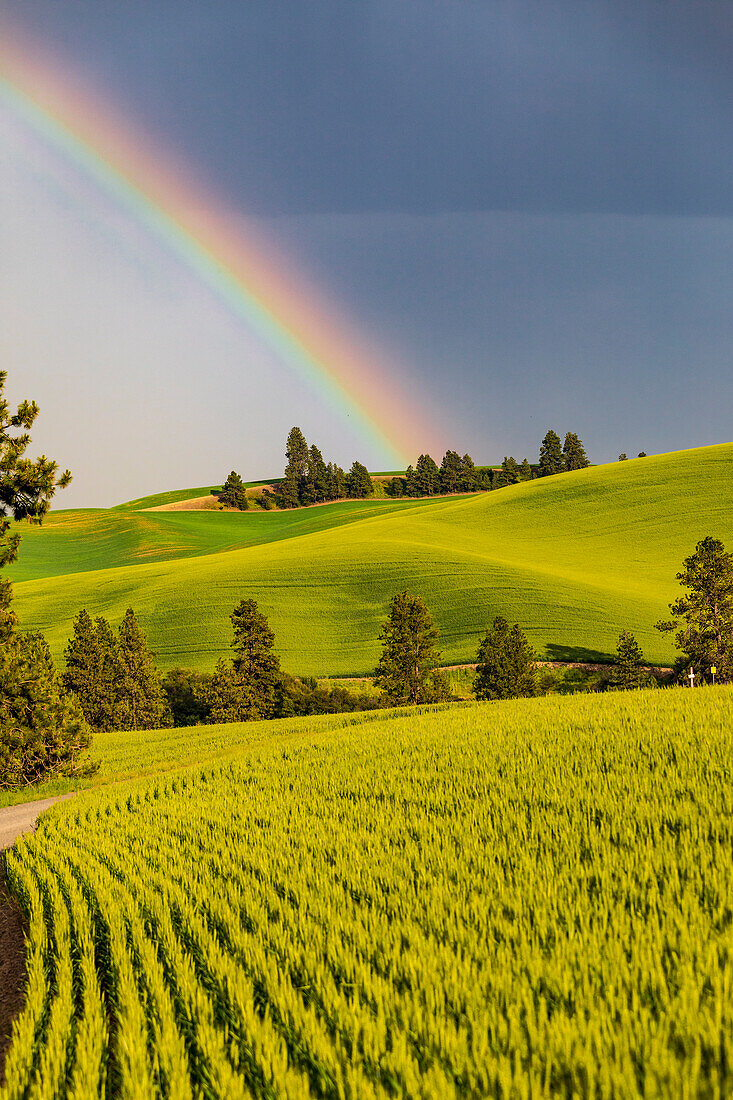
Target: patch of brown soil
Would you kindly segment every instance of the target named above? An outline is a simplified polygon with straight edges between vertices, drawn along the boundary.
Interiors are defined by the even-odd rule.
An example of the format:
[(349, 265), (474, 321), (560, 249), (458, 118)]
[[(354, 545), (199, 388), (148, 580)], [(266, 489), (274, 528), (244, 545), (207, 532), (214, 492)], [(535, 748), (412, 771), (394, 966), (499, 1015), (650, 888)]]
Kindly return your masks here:
[(4, 1068), (6, 1054), (10, 1044), (13, 1022), (23, 1007), (26, 970), (25, 919), (16, 901), (9, 892), (5, 875), (4, 862), (0, 856), (0, 1087), (5, 1083)]

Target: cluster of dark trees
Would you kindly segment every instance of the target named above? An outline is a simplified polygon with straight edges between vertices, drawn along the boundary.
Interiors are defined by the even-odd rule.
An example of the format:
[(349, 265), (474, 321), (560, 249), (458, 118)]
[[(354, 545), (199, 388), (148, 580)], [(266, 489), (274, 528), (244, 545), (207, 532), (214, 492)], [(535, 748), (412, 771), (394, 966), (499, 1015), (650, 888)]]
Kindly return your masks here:
[(358, 461), (354, 461), (348, 474), (339, 466), (333, 462), (326, 463), (320, 450), (315, 444), (309, 446), (300, 428), (296, 426), (289, 433), (286, 446), (286, 465), (283, 478), (273, 495), (275, 504), (282, 509), (348, 498), (364, 498), (373, 495), (373, 485), (366, 467)]
[(539, 461), (537, 470), (540, 477), (550, 476), (562, 472), (583, 469), (590, 465), (581, 438), (575, 433), (568, 431), (562, 444), (558, 434), (551, 428), (546, 434), (540, 446)]
[[(416, 498), (491, 490), (563, 471), (580, 469), (590, 465), (582, 441), (576, 433), (567, 432), (563, 444), (555, 432), (550, 429), (541, 445), (539, 463), (533, 466), (526, 457), (519, 464), (513, 456), (505, 456), (500, 468), (477, 467), (469, 454), (462, 455), (452, 450), (447, 450), (440, 465), (428, 454), (421, 454), (414, 467), (409, 465), (404, 476), (396, 475), (385, 483), (385, 492), (389, 498)], [(374, 494), (374, 485), (366, 467), (355, 461), (347, 474), (335, 463), (325, 463), (320, 450), (314, 445), (309, 447), (300, 428), (294, 427), (288, 435), (284, 478), (274, 494), (265, 492), (279, 508), (287, 508), (347, 498), (364, 498)], [(220, 501), (229, 500), (237, 489), (226, 484), (219, 496)]]

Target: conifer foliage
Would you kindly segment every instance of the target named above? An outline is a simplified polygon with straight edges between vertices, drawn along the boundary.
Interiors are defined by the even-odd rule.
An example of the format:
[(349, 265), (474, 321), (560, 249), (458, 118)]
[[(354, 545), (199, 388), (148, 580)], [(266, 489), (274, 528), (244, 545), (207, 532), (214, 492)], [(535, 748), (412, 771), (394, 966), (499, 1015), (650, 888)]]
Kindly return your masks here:
[(536, 690), (536, 656), (521, 628), (516, 623), (511, 627), (503, 617), (497, 616), (480, 644), (477, 655), (477, 667), (474, 688), (476, 698), (480, 700), (492, 700), (514, 698), (533, 695)]
[(116, 635), (105, 618), (100, 616), (93, 622), (86, 611), (82, 610), (74, 621), (73, 633), (65, 652), (66, 668), (63, 683), (76, 697), (88, 723), (96, 730), (131, 730), (163, 728), (172, 724), (172, 717), (161, 678), (146, 640), (132, 609), (128, 609)]
[(565, 438), (563, 446), (563, 465), (565, 470), (570, 471), (586, 468), (590, 465), (582, 441), (576, 433), (567, 432)]
[(446, 697), (447, 691), (443, 677), (435, 667), (441, 655), (437, 650), (436, 645), (439, 634), (431, 615), (421, 598), (402, 591), (394, 596), (390, 604), (388, 617), (381, 630), (382, 653), (374, 675), (374, 684), (381, 688), (391, 702), (416, 704), (430, 702)]
[(115, 714), (121, 669), (114, 633), (106, 619), (98, 617), (94, 622), (84, 608), (74, 620), (72, 637), (69, 641), (64, 654), (66, 666), (63, 678), (65, 688), (76, 696), (82, 709), (86, 720), (94, 730), (109, 730), (115, 728)]
[(629, 631), (625, 630), (620, 633), (618, 640), (613, 679), (613, 684), (618, 687), (626, 689), (637, 688), (650, 684), (653, 678), (644, 668), (644, 657), (641, 649), (634, 635)]
[(657, 629), (666, 632), (675, 630), (675, 619), (679, 627), (675, 635), (675, 643), (681, 654), (676, 668), (681, 673), (692, 667), (703, 678), (711, 677), (711, 668), (716, 667), (716, 682), (733, 682), (733, 554), (727, 552), (721, 540), (708, 536), (697, 543), (694, 553), (684, 560), (682, 569), (675, 577), (686, 591), (670, 605), (672, 620), (657, 622)]
[[(44, 456), (32, 461), (24, 457), (31, 440), (30, 431), (40, 411), (35, 401), (23, 400), (13, 413), (4, 393), (8, 373), (0, 370), (0, 569), (12, 563), (17, 557), (20, 540), (19, 533), (10, 534), (10, 518), (40, 524), (47, 513), (56, 490), (67, 486), (71, 480), (71, 473), (67, 470), (60, 474), (58, 464)], [(0, 577), (0, 644), (8, 637), (16, 621), (15, 616), (11, 609), (12, 589), (9, 580)]]
[(241, 601), (232, 614), (234, 657), (230, 663), (222, 659), (217, 663), (207, 694), (211, 723), (273, 718), (277, 712), (282, 676), (279, 659), (273, 651), (274, 635), (264, 614), (260, 612), (256, 601), (250, 599)]
[[(12, 588), (8, 580), (0, 576), (0, 787), (13, 788), (36, 782), (45, 776), (90, 774), (91, 765), (79, 763), (79, 755), (89, 744), (90, 731), (75, 701), (68, 697), (52, 661), (47, 645), (41, 635), (21, 635), (15, 632), (17, 621), (11, 606)], [(39, 412), (36, 402), (24, 400), (13, 413), (4, 395), (7, 373), (0, 370), (0, 568), (12, 563), (18, 555), (20, 536), (10, 530), (10, 518), (40, 524), (46, 515), (56, 490), (69, 484), (72, 476), (68, 470), (60, 474), (57, 463), (45, 456), (32, 460), (24, 457), (31, 440), (30, 432)]]
[(246, 488), (240, 475), (236, 471), (231, 471), (217, 496), (219, 504), (225, 507), (235, 508), (241, 511), (247, 510), (249, 506), (249, 502), (246, 493)]
[(39, 634), (24, 635), (11, 633), (0, 647), (0, 788), (16, 789), (53, 776), (90, 776), (98, 766), (79, 759), (90, 744), (91, 732), (76, 698), (65, 691), (44, 638)]
[(539, 456), (539, 473), (540, 477), (550, 476), (562, 472), (564, 467), (562, 450), (560, 438), (554, 430), (550, 429), (546, 434), (541, 444)]

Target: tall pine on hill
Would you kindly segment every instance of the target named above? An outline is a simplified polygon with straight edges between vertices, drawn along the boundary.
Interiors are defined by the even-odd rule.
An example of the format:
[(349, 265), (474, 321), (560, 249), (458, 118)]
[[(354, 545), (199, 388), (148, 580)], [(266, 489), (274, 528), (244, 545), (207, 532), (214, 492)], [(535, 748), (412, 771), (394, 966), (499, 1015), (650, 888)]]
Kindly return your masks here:
[[(12, 588), (7, 579), (0, 577), (0, 786), (8, 788), (24, 786), (48, 775), (91, 774), (92, 765), (78, 766), (78, 754), (89, 745), (90, 731), (74, 699), (68, 696), (55, 669), (45, 640), (39, 635), (22, 636), (15, 632), (16, 618), (11, 606)], [(12, 412), (4, 394), (7, 374), (0, 370), (0, 568), (12, 563), (18, 555), (20, 535), (11, 531), (10, 518), (40, 524), (46, 515), (56, 490), (69, 484), (72, 476), (68, 470), (59, 475), (57, 463), (43, 456), (32, 461), (24, 457), (31, 440), (30, 431), (40, 410), (35, 402), (25, 400)]]
[(166, 695), (163, 688), (160, 674), (155, 666), (154, 657), (132, 609), (128, 609), (120, 625), (118, 634), (117, 653), (120, 669), (117, 704), (114, 719), (116, 729), (125, 730), (155, 729), (172, 725), (172, 716)]
[(276, 714), (282, 677), (279, 659), (273, 652), (274, 636), (265, 615), (260, 612), (255, 601), (250, 599), (241, 601), (230, 617), (235, 633), (231, 644), (235, 654), (230, 664), (221, 658), (217, 664), (207, 692), (206, 701), (210, 708), (210, 721), (215, 723), (272, 718)]
[(535, 694), (535, 666), (536, 656), (518, 623), (511, 627), (503, 617), (497, 616), (481, 642), (477, 654), (477, 665), (474, 689), (477, 700), (488, 700), (516, 698)]
[(64, 653), (66, 664), (63, 680), (66, 688), (75, 694), (87, 722), (96, 730), (110, 730), (115, 728), (115, 714), (122, 672), (118, 652), (117, 639), (106, 619), (100, 616), (93, 622), (86, 610), (81, 610), (73, 622), (73, 633)]
[(421, 598), (402, 591), (394, 596), (390, 604), (388, 617), (381, 630), (382, 653), (373, 678), (376, 686), (380, 687), (391, 702), (418, 704), (446, 697), (448, 693), (439, 670), (435, 668), (440, 655), (436, 647), (439, 632), (435, 626), (431, 615)]
[(546, 434), (541, 444), (539, 456), (539, 474), (542, 477), (556, 474), (563, 471), (563, 456), (560, 438), (551, 428)]
[(684, 559), (682, 570), (675, 575), (685, 592), (669, 606), (673, 621), (659, 621), (655, 628), (664, 631), (673, 631), (676, 625), (675, 643), (681, 654), (676, 667), (680, 673), (692, 668), (699, 675), (712, 678), (711, 668), (715, 666), (717, 682), (733, 682), (733, 554), (727, 551), (720, 540), (708, 536), (697, 543), (694, 553)]
[(12, 789), (26, 786), (52, 776), (89, 776), (97, 770), (98, 765), (79, 761), (80, 754), (89, 747), (91, 732), (76, 698), (65, 690), (51, 657), (46, 640), (39, 634), (26, 635), (11, 633), (0, 647), (0, 789)]
[(566, 434), (563, 446), (563, 460), (565, 470), (569, 471), (582, 469), (588, 467), (590, 463), (587, 457), (582, 441), (576, 433), (567, 432)]
[(347, 490), (349, 497), (357, 499), (367, 498), (373, 495), (374, 487), (369, 474), (365, 466), (358, 461), (354, 461), (347, 478)]
[(231, 508), (235, 508), (241, 511), (247, 510), (249, 506), (245, 485), (240, 475), (235, 471), (231, 471), (226, 480), (221, 490), (217, 495), (219, 504)]

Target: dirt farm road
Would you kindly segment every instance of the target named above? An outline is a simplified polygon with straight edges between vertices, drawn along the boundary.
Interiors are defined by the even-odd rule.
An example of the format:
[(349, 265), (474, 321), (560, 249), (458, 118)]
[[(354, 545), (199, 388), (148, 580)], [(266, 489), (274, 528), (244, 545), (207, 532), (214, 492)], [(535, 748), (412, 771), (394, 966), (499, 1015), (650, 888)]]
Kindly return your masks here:
[(12, 847), (17, 837), (33, 829), (40, 814), (54, 804), (72, 796), (68, 794), (48, 798), (0, 809), (0, 851)]

